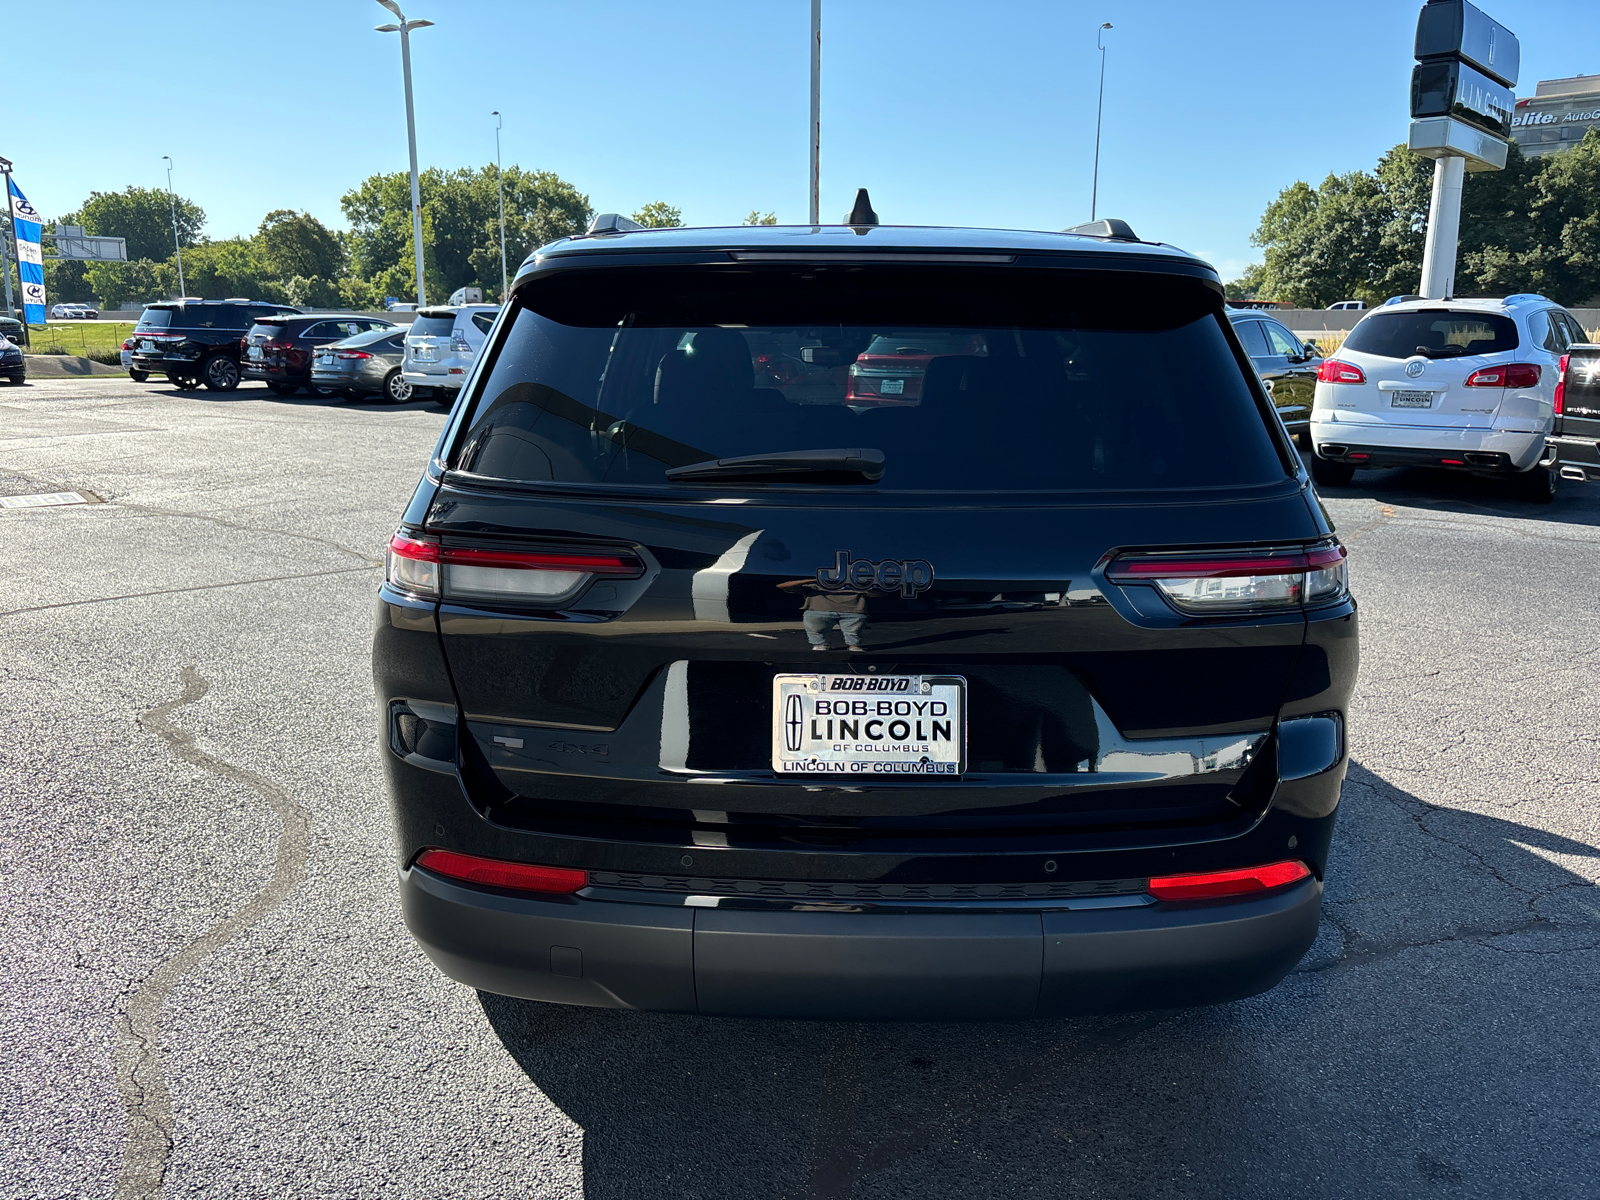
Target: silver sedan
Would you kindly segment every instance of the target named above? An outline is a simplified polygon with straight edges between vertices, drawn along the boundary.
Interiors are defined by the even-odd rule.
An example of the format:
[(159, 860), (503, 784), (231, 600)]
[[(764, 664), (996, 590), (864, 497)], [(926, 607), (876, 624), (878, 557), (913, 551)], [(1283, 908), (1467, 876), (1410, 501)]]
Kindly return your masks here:
[(412, 398), (412, 386), (403, 379), (401, 371), (405, 349), (405, 329), (392, 326), (369, 331), (316, 349), (311, 368), (311, 382), (315, 388), (335, 389), (351, 399), (369, 393), (379, 393), (393, 403), (404, 403)]

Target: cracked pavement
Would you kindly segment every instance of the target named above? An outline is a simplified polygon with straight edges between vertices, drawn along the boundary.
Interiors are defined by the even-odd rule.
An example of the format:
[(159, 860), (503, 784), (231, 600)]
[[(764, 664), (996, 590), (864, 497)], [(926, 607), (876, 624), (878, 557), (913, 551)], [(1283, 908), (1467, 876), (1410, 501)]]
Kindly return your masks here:
[(1600, 635), (1600, 490), (1570, 483), (1549, 509), (1520, 504), (1490, 482), (1397, 471), (1366, 474), (1324, 499), (1348, 543), (1363, 623), (1363, 673), (1351, 717), (1352, 754), (1318, 942), (1296, 972), (1271, 994), (1219, 1008), (1009, 1025), (870, 1025), (722, 1020), (549, 1007), (475, 994), (435, 972), (400, 923), (368, 684), (368, 631), (381, 551), (443, 421), (435, 408), (286, 401), (250, 385), (226, 396), (109, 380), (62, 380), (0, 390), (0, 494), (85, 489), (104, 503), (0, 512), (0, 935), (6, 947), (0, 1072), (0, 1197), (393, 1196), (676, 1198), (1482, 1196), (1588, 1197), (1600, 1168), (1593, 1081), (1600, 1069), (1600, 732), (1591, 723)]

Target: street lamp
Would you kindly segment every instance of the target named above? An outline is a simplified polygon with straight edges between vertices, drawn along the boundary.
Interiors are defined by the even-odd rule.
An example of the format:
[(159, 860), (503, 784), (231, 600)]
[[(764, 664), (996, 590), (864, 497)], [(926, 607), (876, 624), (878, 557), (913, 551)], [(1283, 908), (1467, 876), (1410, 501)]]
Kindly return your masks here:
[(409, 48), (409, 34), (412, 30), (433, 25), (432, 21), (422, 20), (407, 21), (396, 0), (376, 0), (399, 19), (400, 24), (387, 24), (374, 27), (378, 32), (399, 32), (401, 45), (410, 167), (410, 175), (417, 296), (417, 305), (419, 309), (425, 305), (422, 225)]
[(180, 298), (187, 294), (184, 279), (181, 257), (181, 245), (176, 217), (175, 206), (172, 185), (172, 171), (173, 165), (170, 156), (162, 155), (163, 159), (167, 165), (169, 204), (171, 211), (176, 256), (179, 279), (179, 294)]
[(1091, 201), (1091, 222), (1095, 219), (1097, 202), (1098, 168), (1101, 134), (1101, 120), (1103, 112), (1103, 98), (1105, 73), (1106, 49), (1102, 41), (1104, 31), (1114, 28), (1110, 22), (1103, 22), (1097, 31), (1097, 45), (1101, 58), (1094, 161), (1093, 179)]
[(501, 114), (497, 110), (491, 113), (496, 119), (496, 152), (497, 184), (499, 199), (501, 255), (502, 263), (502, 290), (500, 298), (502, 304), (507, 302), (507, 276), (505, 222), (503, 188), (503, 173), (501, 167), (500, 133), (502, 124)]

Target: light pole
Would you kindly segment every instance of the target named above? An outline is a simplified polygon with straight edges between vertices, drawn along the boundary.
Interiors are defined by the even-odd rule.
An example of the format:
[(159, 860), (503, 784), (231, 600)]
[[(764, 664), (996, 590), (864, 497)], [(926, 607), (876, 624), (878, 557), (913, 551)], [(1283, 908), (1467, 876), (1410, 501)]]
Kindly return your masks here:
[(181, 258), (181, 245), (176, 217), (174, 196), (172, 186), (172, 173), (173, 165), (170, 156), (163, 155), (163, 159), (167, 165), (169, 204), (171, 211), (176, 256), (179, 279), (179, 294), (180, 298), (186, 295), (186, 289)]
[(820, 224), (820, 81), (821, 59), (821, 0), (812, 0), (811, 10), (810, 59), (810, 122), (809, 131), (810, 153), (810, 184), (809, 209), (810, 223), (814, 226)]
[(400, 23), (381, 25), (374, 28), (380, 32), (399, 32), (401, 45), (408, 139), (417, 297), (416, 303), (419, 309), (425, 305), (422, 224), (409, 49), (409, 34), (411, 30), (434, 25), (430, 20), (407, 21), (396, 0), (377, 0), (380, 4), (396, 16)]
[(502, 124), (501, 114), (497, 110), (490, 114), (496, 117), (496, 153), (497, 185), (499, 197), (500, 233), (502, 268), (502, 289), (500, 300), (502, 304), (507, 303), (507, 276), (505, 222), (503, 188), (503, 173), (501, 167), (500, 133)]
[(1101, 121), (1103, 113), (1103, 102), (1106, 50), (1102, 40), (1104, 31), (1114, 28), (1110, 22), (1103, 22), (1097, 31), (1097, 47), (1101, 57), (1094, 160), (1093, 178), (1091, 200), (1091, 221), (1095, 220), (1097, 204), (1098, 168), (1101, 134)]

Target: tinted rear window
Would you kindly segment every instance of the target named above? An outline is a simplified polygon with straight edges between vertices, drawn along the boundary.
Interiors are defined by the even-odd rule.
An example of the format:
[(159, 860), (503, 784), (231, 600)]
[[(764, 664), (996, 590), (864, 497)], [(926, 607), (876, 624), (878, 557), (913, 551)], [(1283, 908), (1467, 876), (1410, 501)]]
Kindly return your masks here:
[(145, 308), (136, 329), (161, 329), (168, 328), (172, 323), (174, 310), (166, 308)]
[(268, 339), (274, 339), (284, 336), (286, 327), (282, 323), (258, 321), (250, 326), (248, 337), (262, 337)]
[[(1048, 271), (816, 269), (810, 271), (586, 272), (551, 278), (517, 309), (454, 461), (454, 468), (501, 480), (663, 487), (667, 468), (737, 455), (825, 448), (876, 448), (886, 455), (887, 471), (875, 491), (920, 491), (1186, 488), (1259, 484), (1285, 477), (1266, 424), (1223, 332), (1218, 298), (1194, 283)], [(862, 357), (915, 346), (902, 379), (892, 380)]]
[(417, 335), (447, 337), (451, 335), (454, 325), (454, 318), (449, 316), (419, 316), (411, 323), (410, 332)]
[(1453, 312), (1441, 310), (1425, 310), (1391, 314), (1374, 314), (1361, 320), (1343, 344), (1351, 350), (1400, 360), (1420, 354), (1430, 357), (1448, 357), (1497, 353), (1517, 349), (1519, 342), (1514, 320), (1503, 315), (1477, 312)]

